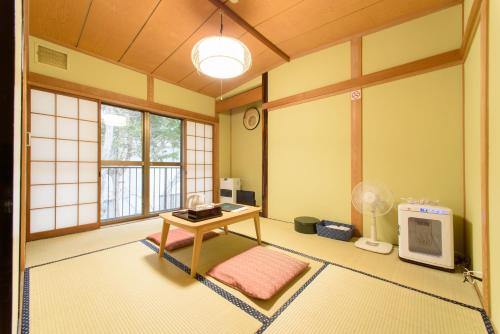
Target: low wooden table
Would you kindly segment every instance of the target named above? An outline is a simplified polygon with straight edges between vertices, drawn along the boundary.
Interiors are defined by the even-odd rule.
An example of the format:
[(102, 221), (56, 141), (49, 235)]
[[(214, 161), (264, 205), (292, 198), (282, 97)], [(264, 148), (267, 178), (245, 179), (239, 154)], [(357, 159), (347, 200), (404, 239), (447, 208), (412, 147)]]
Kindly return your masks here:
[(207, 232), (224, 226), (225, 234), (227, 234), (227, 226), (244, 220), (253, 218), (255, 226), (257, 241), (261, 245), (260, 219), (259, 218), (260, 207), (254, 207), (248, 206), (246, 210), (238, 212), (223, 212), (223, 216), (199, 222), (192, 222), (173, 216), (171, 212), (162, 214), (159, 215), (163, 219), (163, 223), (159, 255), (161, 259), (165, 250), (165, 243), (167, 239), (169, 230), (171, 224), (177, 227), (192, 232), (194, 235), (194, 242), (191, 265), (191, 276), (195, 277), (199, 260), (203, 235)]

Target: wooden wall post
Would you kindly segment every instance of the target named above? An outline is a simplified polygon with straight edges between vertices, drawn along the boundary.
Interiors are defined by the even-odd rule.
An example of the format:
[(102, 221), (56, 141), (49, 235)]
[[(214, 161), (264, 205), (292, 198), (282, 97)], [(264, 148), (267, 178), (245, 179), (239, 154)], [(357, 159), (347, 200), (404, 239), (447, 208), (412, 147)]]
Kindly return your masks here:
[[(262, 210), (261, 216), (268, 218), (268, 109), (264, 108), (262, 110)], [(268, 73), (266, 72), (262, 74), (262, 102), (263, 104), (268, 102)]]
[[(351, 94), (351, 191), (363, 179), (362, 156), (362, 95), (360, 94), (358, 99), (353, 99)], [(351, 40), (351, 77), (354, 79), (362, 76), (362, 38), (360, 37)], [(351, 205), (351, 222), (355, 227), (355, 235), (360, 237), (363, 233), (363, 216)], [(358, 91), (361, 93), (361, 86)]]
[(480, 87), (481, 95), (480, 118), (480, 154), (481, 176), (481, 212), (482, 234), (482, 244), (483, 298), (483, 306), (487, 314), (490, 315), (490, 271), (489, 267), (490, 263), (489, 250), (489, 151), (489, 143), (488, 94), (489, 87), (488, 82), (489, 61), (488, 56), (489, 49), (488, 40), (488, 26), (489, 22), (488, 15), (489, 7), (488, 0), (483, 0), (481, 5), (480, 20), (480, 52), (481, 82)]

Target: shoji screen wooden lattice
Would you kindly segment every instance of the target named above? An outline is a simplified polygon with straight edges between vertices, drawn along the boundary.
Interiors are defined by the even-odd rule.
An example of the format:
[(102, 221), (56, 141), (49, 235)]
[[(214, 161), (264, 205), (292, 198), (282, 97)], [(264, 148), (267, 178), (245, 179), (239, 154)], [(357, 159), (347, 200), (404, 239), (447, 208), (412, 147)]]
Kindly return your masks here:
[(29, 231), (31, 235), (39, 233), (71, 228), (98, 223), (98, 106), (97, 102), (35, 89), (30, 90), (30, 120), (29, 129), (31, 138), (30, 142), (29, 159), (30, 190), (29, 195)]
[(187, 196), (194, 193), (199, 193), (204, 194), (206, 203), (212, 203), (213, 199), (213, 160), (212, 156), (213, 146), (213, 126), (206, 124), (189, 121), (186, 122), (186, 161), (187, 165), (186, 184), (186, 192)]

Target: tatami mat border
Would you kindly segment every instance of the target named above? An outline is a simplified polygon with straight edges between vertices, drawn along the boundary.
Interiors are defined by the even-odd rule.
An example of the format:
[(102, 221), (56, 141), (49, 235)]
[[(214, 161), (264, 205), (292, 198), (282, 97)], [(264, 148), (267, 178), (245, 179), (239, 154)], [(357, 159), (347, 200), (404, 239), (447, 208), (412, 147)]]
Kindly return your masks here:
[(29, 333), (30, 319), (29, 307), (30, 297), (30, 270), (28, 267), (24, 272), (23, 298), (22, 303), (21, 329), (21, 334), (27, 334)]
[[(339, 267), (348, 270), (379, 280), (432, 297), (464, 307), (474, 310), (479, 312), (483, 320), (487, 334), (494, 334), (494, 330), (489, 318), (483, 309), (421, 290), (371, 274), (366, 272), (312, 256), (286, 247), (263, 241), (262, 243), (315, 261), (323, 263), (323, 266), (301, 287), (270, 317), (266, 316), (259, 311), (201, 275), (197, 274), (196, 279), (203, 284), (236, 306), (262, 323), (264, 325), (255, 333), (259, 334), (263, 333), (279, 316), (314, 280), (328, 265)], [(21, 334), (29, 334), (30, 329), (29, 322), (30, 316), (29, 312), (30, 296), (30, 270), (34, 268), (47, 265), (82, 256), (134, 243), (139, 241), (157, 253), (159, 249), (144, 239), (140, 239), (100, 249), (32, 266), (26, 269), (24, 273), (23, 302), (21, 329)], [(164, 253), (164, 257), (170, 262), (188, 274), (190, 273), (190, 268), (167, 253)], [(228, 232), (248, 239), (255, 240), (255, 238), (233, 231)]]
[[(269, 245), (285, 251), (311, 259), (320, 262), (348, 270), (391, 284), (423, 294), (432, 297), (457, 305), (474, 310), (479, 312), (483, 320), (486, 330), (488, 334), (494, 334), (494, 329), (492, 324), (489, 318), (484, 309), (467, 304), (441, 296), (421, 290), (396, 282), (350, 267), (312, 256), (299, 252), (289, 248), (264, 241), (261, 242), (264, 244)], [(253, 240), (257, 240), (250, 236), (240, 233), (232, 231), (227, 231), (230, 233)]]
[[(215, 292), (228, 301), (242, 310), (246, 313), (250, 315), (254, 318), (263, 323), (267, 321), (269, 318), (245, 302), (241, 300), (232, 294), (210, 281), (203, 276), (197, 273), (196, 278), (199, 282), (203, 284)], [(190, 273), (190, 268), (186, 265), (176, 259), (172, 256), (165, 252), (164, 251), (163, 257), (189, 275)], [(159, 251), (158, 247), (145, 240), (140, 241), (156, 253), (160, 252)]]
[[(263, 314), (256, 309), (219, 286), (198, 273), (196, 275), (197, 280), (248, 314), (261, 322), (262, 326), (255, 334), (262, 334), (278, 317), (314, 280), (329, 264), (319, 259), (294, 251), (293, 253), (312, 260), (323, 263), (322, 267), (315, 272), (271, 317), (269, 317)], [(175, 265), (188, 274), (190, 274), (190, 268), (164, 251), (163, 257), (173, 264)], [(159, 253), (159, 248), (146, 240), (142, 240), (143, 245), (144, 244), (156, 253)], [(274, 245), (269, 244), (270, 246), (275, 247)], [(291, 252), (289, 251), (285, 249), (285, 251)]]
[(314, 280), (329, 264), (328, 263), (324, 263), (322, 267), (312, 276), (308, 279), (308, 281), (293, 294), (290, 299), (285, 302), (263, 325), (256, 333), (256, 334), (260, 334), (264, 332), (283, 312)]
[(103, 248), (92, 251), (87, 252), (71, 256), (51, 261), (48, 262), (27, 267), (27, 269), (32, 269), (38, 267), (47, 265), (67, 260), (90, 254), (107, 250), (115, 248), (129, 244), (135, 243), (140, 241), (144, 239), (139, 239), (137, 240), (131, 241)]

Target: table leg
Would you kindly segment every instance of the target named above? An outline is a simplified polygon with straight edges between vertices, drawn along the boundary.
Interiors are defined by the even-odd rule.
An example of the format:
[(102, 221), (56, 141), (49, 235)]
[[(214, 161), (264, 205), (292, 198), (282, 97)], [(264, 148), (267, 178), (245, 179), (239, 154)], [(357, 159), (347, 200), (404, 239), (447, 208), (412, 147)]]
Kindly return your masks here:
[(159, 257), (162, 258), (165, 250), (165, 246), (169, 231), (170, 225), (166, 220), (164, 220), (162, 230), (161, 240), (159, 252)]
[(227, 235), (228, 233), (228, 226), (226, 226), (228, 225), (224, 226), (224, 234)]
[(261, 238), (260, 221), (259, 214), (257, 213), (254, 217), (254, 222), (256, 233), (257, 241), (260, 246), (261, 243)]
[(192, 256), (191, 269), (191, 277), (195, 277), (196, 275), (198, 262), (199, 260), (203, 238), (203, 232), (197, 231), (195, 235), (193, 250)]

